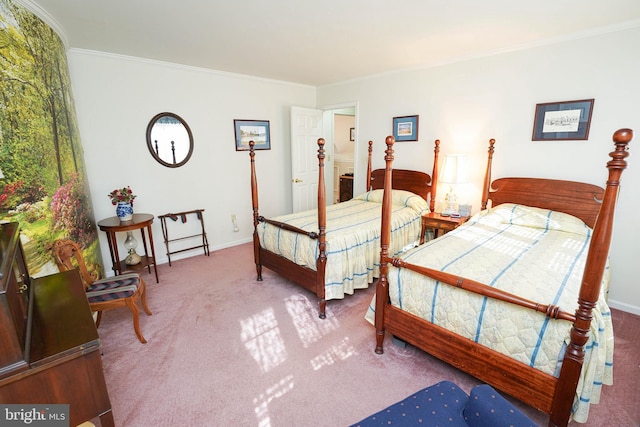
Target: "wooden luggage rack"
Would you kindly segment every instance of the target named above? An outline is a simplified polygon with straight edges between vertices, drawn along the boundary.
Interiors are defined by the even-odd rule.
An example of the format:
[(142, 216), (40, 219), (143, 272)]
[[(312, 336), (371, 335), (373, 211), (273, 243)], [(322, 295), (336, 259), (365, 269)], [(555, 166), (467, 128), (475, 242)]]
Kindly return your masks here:
[[(197, 209), (189, 211), (173, 213), (169, 213), (159, 216), (161, 221), (162, 231), (166, 248), (169, 264), (171, 267), (171, 254), (174, 254), (199, 248), (203, 248), (205, 256), (209, 256), (209, 246), (205, 230), (203, 216), (204, 209)], [(180, 218), (182, 223), (187, 222), (187, 215), (191, 214), (195, 214), (200, 222), (201, 228), (201, 233), (181, 237), (170, 239), (168, 234), (168, 230), (166, 220), (169, 219), (176, 221)], [(196, 238), (196, 237), (201, 238), (202, 242), (201, 244), (173, 251), (170, 250), (169, 243), (187, 239)]]

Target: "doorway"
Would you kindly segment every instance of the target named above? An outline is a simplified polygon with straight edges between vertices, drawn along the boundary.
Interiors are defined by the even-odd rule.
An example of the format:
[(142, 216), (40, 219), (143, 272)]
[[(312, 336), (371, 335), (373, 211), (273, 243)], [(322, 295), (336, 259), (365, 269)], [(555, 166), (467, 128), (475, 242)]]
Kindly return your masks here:
[[(359, 166), (355, 153), (358, 153), (358, 109), (357, 103), (328, 106), (320, 109), (291, 106), (291, 126), (292, 192), (293, 212), (317, 208), (317, 139), (321, 137), (325, 139), (325, 175), (326, 205), (333, 204), (340, 200), (339, 189), (341, 174), (352, 174), (353, 193), (357, 194), (359, 182), (366, 179), (358, 177)], [(335, 163), (336, 155), (340, 162), (337, 168)]]
[(354, 163), (355, 121), (355, 115), (336, 113), (333, 118), (334, 120), (334, 177), (334, 203), (342, 202), (351, 199), (353, 195)]
[(328, 107), (324, 109), (323, 121), (328, 125), (325, 129), (325, 133), (331, 136), (331, 145), (333, 152), (333, 163), (332, 186), (327, 188), (332, 188), (332, 203), (337, 203), (350, 199), (354, 194), (354, 189), (356, 166), (355, 158), (357, 138), (356, 113), (356, 105), (348, 105), (350, 106)]

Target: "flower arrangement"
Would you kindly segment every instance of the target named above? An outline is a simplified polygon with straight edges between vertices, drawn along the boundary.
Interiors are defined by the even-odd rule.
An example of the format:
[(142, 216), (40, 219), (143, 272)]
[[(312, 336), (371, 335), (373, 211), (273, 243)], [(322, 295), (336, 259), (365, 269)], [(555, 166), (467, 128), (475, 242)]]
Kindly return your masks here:
[(120, 202), (130, 203), (133, 205), (134, 200), (137, 196), (133, 194), (132, 189), (128, 186), (123, 188), (113, 190), (108, 196), (110, 198), (113, 205), (117, 205), (119, 201)]

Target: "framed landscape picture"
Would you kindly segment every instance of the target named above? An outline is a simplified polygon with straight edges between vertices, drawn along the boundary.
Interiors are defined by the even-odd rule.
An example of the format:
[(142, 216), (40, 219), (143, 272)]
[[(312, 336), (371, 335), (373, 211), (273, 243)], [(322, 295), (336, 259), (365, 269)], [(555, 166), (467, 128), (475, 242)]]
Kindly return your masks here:
[(266, 120), (239, 120), (235, 119), (234, 121), (235, 139), (236, 151), (247, 151), (250, 149), (249, 142), (254, 140), (254, 150), (270, 150), (271, 146), (270, 141), (270, 123)]
[(582, 100), (536, 104), (532, 141), (558, 140), (587, 140), (589, 131), (594, 102), (594, 98)]
[(418, 141), (418, 114), (413, 116), (393, 117), (393, 136), (396, 141)]

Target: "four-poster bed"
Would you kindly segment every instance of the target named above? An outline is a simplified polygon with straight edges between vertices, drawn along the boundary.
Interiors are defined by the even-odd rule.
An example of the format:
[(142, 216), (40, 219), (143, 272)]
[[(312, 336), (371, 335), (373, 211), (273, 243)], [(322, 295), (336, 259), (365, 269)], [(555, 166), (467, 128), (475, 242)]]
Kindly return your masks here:
[[(258, 195), (254, 147), (250, 141), (251, 180), (254, 229), (253, 238), (257, 280), (262, 281), (262, 266), (269, 269), (314, 293), (319, 300), (319, 314), (321, 318), (326, 317), (326, 300), (341, 298), (359, 288), (366, 288), (378, 274), (380, 223), (384, 177), (384, 169), (371, 170), (372, 141), (369, 142), (367, 177), (367, 192), (345, 202), (327, 206), (324, 178), (325, 141), (321, 137), (318, 141), (318, 209), (268, 219), (258, 214)], [(398, 254), (419, 241), (422, 214), (433, 210), (437, 177), (437, 166), (440, 140), (435, 140), (434, 159), (432, 176), (424, 172), (398, 169), (394, 185), (392, 229), (389, 243), (392, 253)]]
[[(375, 311), (371, 306), (366, 318), (375, 317), (376, 353), (382, 354), (385, 332), (403, 340), (550, 415), (549, 426), (567, 425), (571, 417), (583, 423), (588, 413), (589, 401), (598, 402), (601, 383), (610, 383), (613, 346), (610, 313), (605, 300), (608, 283), (608, 254), (620, 177), (627, 164), (625, 160), (633, 131), (621, 128), (614, 135), (615, 150), (610, 155), (606, 188), (578, 182), (532, 178), (504, 178), (491, 182), (491, 167), (494, 140), (490, 144), (483, 198), (483, 210), (457, 229), (395, 258), (388, 252), (390, 203), (386, 191), (383, 202), (380, 273), (376, 291)], [(393, 137), (387, 137), (385, 191), (392, 187)], [(551, 235), (561, 239), (561, 246), (544, 246)], [(485, 209), (490, 198), (491, 208)]]

